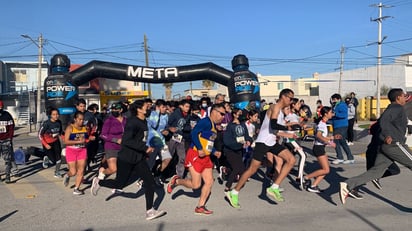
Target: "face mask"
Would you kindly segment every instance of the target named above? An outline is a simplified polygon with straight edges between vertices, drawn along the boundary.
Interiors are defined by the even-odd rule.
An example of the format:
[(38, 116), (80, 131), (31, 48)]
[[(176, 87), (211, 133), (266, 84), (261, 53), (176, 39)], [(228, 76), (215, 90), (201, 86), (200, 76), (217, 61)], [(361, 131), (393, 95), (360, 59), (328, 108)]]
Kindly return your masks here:
[(120, 112), (118, 111), (112, 111), (111, 114), (115, 117), (119, 117), (120, 116)]
[(201, 106), (204, 108), (208, 107), (207, 106), (207, 104), (202, 104)]

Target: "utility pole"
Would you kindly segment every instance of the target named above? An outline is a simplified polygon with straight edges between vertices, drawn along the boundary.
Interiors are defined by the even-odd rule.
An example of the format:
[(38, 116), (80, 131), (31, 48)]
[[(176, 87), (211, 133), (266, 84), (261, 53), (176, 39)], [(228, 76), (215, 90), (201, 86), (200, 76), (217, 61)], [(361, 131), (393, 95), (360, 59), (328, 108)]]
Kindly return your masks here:
[(374, 21), (378, 23), (378, 38), (377, 45), (378, 43), (377, 60), (377, 82), (376, 80), (377, 86), (377, 97), (376, 116), (377, 120), (380, 116), (380, 112), (381, 108), (380, 106), (381, 90), (381, 85), (380, 81), (381, 77), (381, 49), (382, 43), (385, 38), (386, 40), (386, 35), (383, 40), (382, 38), (382, 21), (387, 18), (389, 18), (389, 16), (382, 16), (382, 9), (383, 7), (388, 8), (392, 6), (388, 6), (381, 4), (383, 3), (379, 3), (379, 4), (370, 5), (373, 7), (378, 7), (379, 9), (379, 14), (378, 18), (374, 19), (371, 19), (371, 21)]
[(341, 90), (342, 81), (343, 71), (344, 57), (345, 49), (343, 45), (341, 47), (340, 53), (341, 57), (340, 62), (340, 68), (339, 81), (338, 92), (341, 96), (342, 95)]
[[(146, 67), (148, 67), (149, 66), (148, 53), (147, 38), (145, 34), (144, 36), (144, 45), (145, 55), (145, 59)], [(148, 97), (151, 98), (152, 98), (151, 87), (150, 83), (147, 83), (148, 89), (148, 93), (149, 93)]]
[(21, 36), (30, 40), (38, 47), (38, 65), (37, 84), (37, 96), (36, 115), (36, 129), (38, 130), (40, 126), (41, 108), (41, 72), (42, 66), (41, 68), (42, 62), (42, 53), (43, 45), (44, 41), (41, 32), (37, 42), (28, 35), (25, 34)]

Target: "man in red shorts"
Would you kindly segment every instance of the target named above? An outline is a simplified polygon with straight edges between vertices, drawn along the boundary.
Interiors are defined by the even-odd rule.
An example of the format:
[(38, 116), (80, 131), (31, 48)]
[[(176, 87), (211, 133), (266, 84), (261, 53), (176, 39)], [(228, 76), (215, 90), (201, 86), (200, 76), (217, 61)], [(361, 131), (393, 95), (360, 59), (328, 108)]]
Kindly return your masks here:
[(215, 104), (211, 107), (210, 116), (203, 119), (198, 122), (191, 132), (192, 142), (190, 147), (187, 152), (185, 162), (185, 166), (189, 171), (192, 179), (182, 179), (176, 175), (172, 177), (167, 187), (167, 192), (171, 193), (176, 186), (181, 185), (191, 189), (197, 189), (201, 187), (202, 179), (204, 183), (201, 189), (201, 193), (197, 207), (195, 209), (195, 214), (208, 215), (213, 214), (213, 211), (209, 210), (205, 207), (206, 200), (210, 194), (213, 183), (213, 164), (209, 156), (212, 154), (219, 158), (221, 153), (215, 151), (213, 147), (217, 135), (216, 127), (215, 125), (221, 122), (226, 112), (223, 104)]

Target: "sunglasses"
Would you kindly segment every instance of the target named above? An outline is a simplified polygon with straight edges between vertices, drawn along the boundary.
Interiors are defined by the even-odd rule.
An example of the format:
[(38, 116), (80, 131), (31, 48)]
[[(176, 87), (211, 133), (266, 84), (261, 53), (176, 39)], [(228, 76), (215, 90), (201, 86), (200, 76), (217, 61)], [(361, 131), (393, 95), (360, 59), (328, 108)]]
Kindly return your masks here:
[(226, 113), (220, 111), (216, 109), (213, 109), (218, 112), (220, 112), (218, 113), (222, 116), (225, 116)]

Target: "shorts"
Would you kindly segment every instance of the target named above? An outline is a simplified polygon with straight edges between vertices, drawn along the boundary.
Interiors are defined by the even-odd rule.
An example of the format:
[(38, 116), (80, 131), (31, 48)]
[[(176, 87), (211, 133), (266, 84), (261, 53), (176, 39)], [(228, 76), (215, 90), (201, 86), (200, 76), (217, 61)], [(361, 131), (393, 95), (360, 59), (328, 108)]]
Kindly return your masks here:
[(78, 147), (66, 146), (66, 162), (74, 162), (80, 160), (86, 160), (87, 158), (87, 149), (84, 147), (80, 148)]
[(105, 158), (108, 159), (113, 158), (117, 158), (118, 156), (118, 154), (119, 150), (105, 150)]
[(316, 157), (318, 157), (326, 154), (325, 147), (325, 145), (314, 145), (312, 151), (313, 151), (313, 155)]
[(167, 145), (166, 145), (160, 150), (160, 154), (161, 160), (171, 159), (172, 157)]
[(204, 169), (209, 168), (213, 168), (213, 164), (209, 156), (202, 157), (202, 158), (198, 156), (198, 152), (191, 148), (189, 148), (186, 154), (185, 163), (185, 167), (193, 167), (196, 172), (201, 173), (202, 173)]
[(267, 146), (266, 144), (257, 142), (253, 152), (253, 159), (254, 159), (261, 162), (263, 161), (265, 157), (267, 152), (269, 152), (275, 155), (277, 155), (284, 150), (287, 149), (286, 147), (280, 144), (276, 143), (275, 145), (271, 146)]

